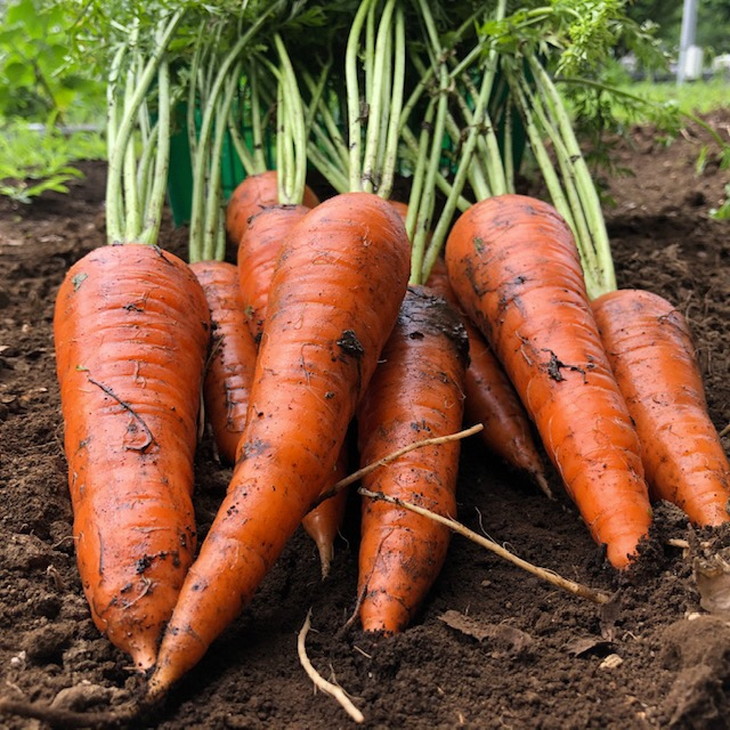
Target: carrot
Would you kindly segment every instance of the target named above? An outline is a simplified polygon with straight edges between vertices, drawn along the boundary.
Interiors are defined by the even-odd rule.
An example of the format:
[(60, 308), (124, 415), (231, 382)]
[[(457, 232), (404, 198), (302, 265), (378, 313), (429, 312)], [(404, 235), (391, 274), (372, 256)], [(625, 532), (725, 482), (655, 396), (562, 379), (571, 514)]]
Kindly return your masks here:
[[(267, 207), (250, 217), (245, 231), (241, 237), (238, 248), (238, 271), (242, 310), (245, 314), (245, 320), (256, 343), (260, 340), (265, 320), (268, 296), (273, 273), (283, 241), (290, 229), (310, 210), (305, 205), (275, 205)], [(317, 546), (320, 558), (323, 578), (328, 575), (334, 549), (334, 542), (341, 525), (347, 498), (347, 490), (343, 490), (335, 496), (323, 502), (305, 516), (302, 525)], [(333, 476), (335, 482), (344, 475), (340, 470), (344, 469), (344, 455), (338, 462), (338, 468)]]
[[(321, 567), (322, 579), (328, 577), (334, 554), (334, 543), (342, 524), (347, 503), (348, 491), (342, 488), (333, 496), (325, 500), (305, 515), (302, 521), (302, 525), (307, 534), (313, 539), (318, 550)], [(325, 490), (347, 476), (347, 444), (342, 448), (328, 486)]]
[(485, 335), (502, 364), (537, 427), (545, 448), (597, 543), (606, 545), (608, 560), (618, 568), (626, 567), (650, 525), (651, 513), (638, 440), (625, 403), (612, 374), (591, 312), (576, 246), (565, 222), (549, 204), (524, 196), (508, 194), (482, 200), (464, 213), (455, 223), (445, 245), (449, 279), (465, 311)]
[[(227, 236), (234, 246), (238, 245), (251, 217), (267, 207), (279, 204), (278, 179), (276, 170), (268, 170), (257, 174), (246, 177), (234, 190), (229, 199), (226, 208), (226, 219), (225, 224)], [(302, 204), (309, 208), (313, 208), (319, 203), (319, 199), (310, 187), (305, 185)]]
[(248, 327), (256, 341), (260, 339), (266, 314), (266, 303), (273, 272), (282, 242), (290, 228), (304, 216), (309, 209), (303, 205), (274, 205), (265, 208), (249, 218), (238, 244), (237, 262), (242, 305)]
[[(465, 314), (461, 312), (469, 343), (469, 364), (465, 376), (465, 419), (473, 423), (482, 423), (484, 427), (479, 436), (488, 449), (513, 466), (530, 474), (537, 485), (550, 497), (551, 491), (547, 483), (541, 458), (533, 439), (531, 425), (520, 400), (503, 368), (478, 329)], [(450, 284), (444, 260), (440, 257), (434, 264), (427, 285), (445, 298), (459, 312), (461, 308)]]
[(203, 392), (206, 418), (210, 424), (219, 454), (227, 463), (233, 463), (246, 416), (250, 386), (253, 376), (257, 348), (245, 321), (238, 282), (238, 271), (235, 265), (220, 261), (193, 262), (190, 267), (203, 287), (211, 315), (212, 327), (212, 349), (205, 376)]
[(252, 386), (247, 424), (239, 446), (240, 453), (227, 494), (187, 578), (160, 647), (157, 666), (150, 683), (150, 694), (159, 695), (201, 659), (207, 648), (249, 600), (318, 495), (328, 486), (355, 407), (372, 375), (381, 350), (393, 326), (406, 288), (409, 264), (403, 224), (389, 206), (376, 196), (359, 192), (337, 195), (311, 210), (292, 230), (284, 244), (272, 282), (267, 316)]
[(701, 526), (717, 525), (729, 521), (728, 504), (730, 497), (730, 466), (722, 445), (708, 414), (701, 372), (695, 357), (691, 333), (684, 317), (671, 303), (654, 293), (635, 289), (622, 289), (604, 294), (592, 302), (594, 314), (615, 375), (637, 428), (645, 471), (654, 497), (672, 502), (681, 508), (693, 522)]
[(100, 247), (71, 266), (58, 292), (54, 317), (54, 333), (70, 491), (72, 500), (78, 568), (94, 622), (116, 646), (131, 655), (136, 668), (143, 670), (154, 665), (159, 638), (172, 610), (195, 549), (196, 535), (191, 498), (199, 396), (210, 325), (204, 293), (189, 268), (178, 258), (154, 246), (131, 244)]
[[(374, 462), (396, 449), (418, 440), (453, 433), (460, 428), (463, 415), (463, 384), (468, 348), (466, 334), (456, 314), (445, 300), (418, 286), (410, 287), (401, 307), (397, 323), (382, 353), (381, 360), (357, 414), (360, 453), (363, 464)], [(396, 633), (407, 626), (438, 575), (445, 559), (451, 531), (438, 523), (383, 501), (367, 499), (363, 502), (358, 584), (359, 614), (364, 629)], [(386, 467), (375, 471), (363, 478), (364, 488), (418, 504), (443, 515), (454, 516), (456, 511), (455, 493), (459, 454), (459, 441), (444, 445), (424, 447), (413, 451)]]

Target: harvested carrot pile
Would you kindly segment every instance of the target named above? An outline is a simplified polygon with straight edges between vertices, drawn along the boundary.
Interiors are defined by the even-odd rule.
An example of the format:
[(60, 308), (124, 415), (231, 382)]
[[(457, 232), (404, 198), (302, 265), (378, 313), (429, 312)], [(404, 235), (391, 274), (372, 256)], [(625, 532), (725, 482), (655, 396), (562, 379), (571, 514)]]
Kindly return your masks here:
[[(695, 253), (656, 244), (640, 258), (609, 218), (560, 85), (565, 75), (590, 73), (598, 44), (611, 47), (611, 37), (558, 7), (512, 13), (502, 1), (469, 17), (460, 3), (451, 19), (425, 0), (364, 0), (315, 10), (301, 4), (161, 8), (108, 25), (102, 13), (88, 26), (109, 44), (104, 208), (85, 256), (70, 250), (59, 264), (46, 350), (55, 357), (54, 402), (61, 482), (46, 483), (63, 502), (63, 512), (41, 530), (31, 509), (7, 550), (11, 571), (43, 570), (48, 598), (30, 606), (38, 620), (11, 651), (0, 711), (11, 723), (34, 717), (52, 726), (177, 726), (184, 696), (196, 703), (210, 692), (240, 708), (242, 683), (259, 722), (310, 726), (279, 705), (274, 676), (255, 685), (235, 673), (267, 670), (299, 623), (300, 682), (323, 689), (321, 719), (345, 710), (353, 721), (381, 725), (479, 724), (485, 715), (519, 725), (519, 708), (534, 708), (528, 723), (566, 723), (550, 704), (558, 694), (570, 703), (575, 677), (614, 678), (570, 704), (573, 725), (592, 725), (597, 713), (622, 714), (622, 724), (658, 726), (721, 722), (728, 669), (718, 645), (730, 607), (730, 464), (727, 457), (728, 418), (713, 389), (727, 360), (722, 339), (712, 340), (713, 308), (726, 301), (722, 264), (728, 245)], [(190, 154), (191, 197), (183, 228), (169, 228), (166, 183), (180, 172), (170, 159), (173, 136), (181, 134)], [(74, 681), (52, 694), (54, 665), (73, 672), (90, 660), (73, 646), (86, 616), (94, 623), (84, 634), (113, 662), (92, 681)], [(704, 170), (725, 169), (730, 147), (716, 126), (705, 124)], [(230, 198), (224, 193), (221, 158), (225, 146), (243, 171)], [(663, 677), (634, 690), (621, 673), (654, 663)], [(455, 682), (448, 669), (473, 651), (476, 683)], [(427, 681), (402, 669), (401, 651), (416, 652), (411, 668), (442, 666)], [(314, 33), (326, 31), (333, 46), (328, 57), (311, 56)], [(708, 265), (701, 286), (679, 287), (696, 262)], [(219, 725), (249, 726), (252, 719), (225, 706)], [(550, 679), (541, 679), (542, 644), (553, 649)], [(661, 596), (674, 612), (658, 620), (647, 611)], [(28, 666), (42, 673), (31, 693), (22, 676)], [(501, 664), (482, 688), (484, 662)], [(55, 554), (75, 559), (76, 569), (57, 567)], [(302, 578), (314, 555), (318, 578)], [(542, 44), (531, 28), (537, 23), (550, 40)], [(622, 9), (605, 7), (618, 28)]]
[[(457, 536), (452, 539), (446, 564), (411, 630), (383, 645), (370, 641), (356, 628), (338, 633), (354, 608), (357, 534), (351, 509), (339, 540), (329, 580), (322, 586), (317, 549), (303, 530), (296, 534), (251, 605), (173, 696), (157, 726), (171, 730), (198, 724), (331, 728), (332, 701), (313, 693), (296, 657), (296, 634), (312, 604), (314, 629), (307, 644), (311, 660), (326, 677), (332, 664), (341, 683), (367, 712), (368, 722), (429, 727), (497, 715), (517, 726), (597, 723), (605, 727), (664, 727), (671, 719), (703, 725), (729, 710), (715, 687), (730, 675), (722, 653), (730, 641), (723, 622), (710, 616), (687, 623), (685, 613), (700, 610), (698, 589), (687, 559), (666, 540), (687, 537), (686, 522), (673, 510), (664, 506), (655, 513), (655, 528), (646, 564), (622, 581), (621, 609), (605, 639), (594, 607), (542, 584)], [(104, 241), (99, 192), (103, 190), (103, 166), (88, 165), (87, 178), (75, 185), (73, 199), (48, 193), (30, 208), (2, 205), (0, 268), (8, 297), (2, 311), (2, 403), (0, 479), (5, 486), (2, 529), (5, 537), (0, 573), (3, 679), (20, 689), (4, 696), (50, 702), (79, 709), (119, 705), (139, 683), (127, 670), (129, 659), (98, 634), (82, 595), (69, 528), (71, 518), (61, 446), (53, 355), (48, 346), (54, 293), (68, 265)], [(612, 185), (617, 207), (606, 212), (621, 286), (651, 287), (681, 303), (690, 320), (702, 364), (713, 422), (722, 428), (730, 408), (728, 243), (722, 226), (707, 219), (707, 208), (688, 204), (684, 190), (695, 190), (710, 202), (723, 192), (721, 174), (695, 177), (693, 159), (702, 131), (691, 127), (688, 140), (680, 136), (670, 148), (651, 147), (651, 129), (635, 130), (635, 144), (619, 147), (620, 160), (655, 182), (641, 186), (638, 178), (620, 178)], [(530, 482), (486, 455), (477, 436), (462, 445), (457, 515), (467, 525), (505, 542), (522, 556), (591, 585), (610, 589), (615, 586), (575, 511), (550, 477), (557, 499), (551, 503)], [(197, 514), (200, 534), (205, 534), (231, 473), (215, 459), (212, 441), (207, 433), (196, 456)], [(166, 220), (162, 232), (176, 254), (185, 255), (187, 228), (172, 229)], [(612, 653), (624, 660), (618, 667), (599, 669)], [(24, 730), (29, 722), (10, 718), (5, 723), (14, 730)], [(728, 116), (711, 118), (715, 124), (730, 123)]]

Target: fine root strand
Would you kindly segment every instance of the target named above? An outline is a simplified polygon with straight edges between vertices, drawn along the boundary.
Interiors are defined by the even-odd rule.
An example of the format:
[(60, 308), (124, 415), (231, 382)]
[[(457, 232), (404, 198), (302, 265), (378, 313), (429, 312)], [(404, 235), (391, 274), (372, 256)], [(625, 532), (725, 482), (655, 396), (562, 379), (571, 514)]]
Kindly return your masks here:
[(306, 652), (306, 638), (311, 627), (311, 607), (308, 612), (304, 623), (299, 633), (297, 645), (299, 659), (305, 671), (316, 687), (322, 691), (332, 696), (343, 708), (356, 723), (362, 723), (365, 719), (363, 714), (352, 702), (342, 688), (324, 679), (316, 670), (311, 663)]
[(321, 494), (311, 506), (310, 511), (327, 499), (333, 497), (342, 490), (373, 471), (394, 461), (413, 450), (426, 446), (438, 445), (463, 439), (477, 433), (483, 429), (483, 424), (479, 423), (471, 427), (455, 433), (444, 436), (428, 438), (414, 442), (383, 457), (361, 468), (339, 481), (329, 489)]
[(542, 580), (562, 589), (574, 595), (585, 598), (597, 604), (603, 604), (608, 603), (611, 597), (607, 594), (563, 577), (553, 571), (535, 565), (519, 557), (494, 541), (476, 533), (455, 520), (438, 514), (417, 505), (386, 495), (381, 492), (374, 492), (361, 487), (358, 491), (361, 495), (376, 500), (383, 500), (390, 503), (436, 521), (448, 527), (453, 531), (465, 537)]

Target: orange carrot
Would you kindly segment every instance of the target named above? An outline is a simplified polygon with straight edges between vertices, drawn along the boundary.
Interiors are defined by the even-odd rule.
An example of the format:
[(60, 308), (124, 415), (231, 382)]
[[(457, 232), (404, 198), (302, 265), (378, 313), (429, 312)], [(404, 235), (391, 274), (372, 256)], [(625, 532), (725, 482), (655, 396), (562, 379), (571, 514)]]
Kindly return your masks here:
[(201, 381), (211, 325), (203, 291), (187, 265), (173, 255), (150, 245), (127, 244), (97, 248), (71, 267), (57, 295), (54, 319), (54, 337), (65, 431), (64, 438), (73, 510), (78, 568), (94, 622), (116, 646), (130, 654), (138, 670), (153, 666), (161, 633), (170, 616), (195, 548), (196, 536), (191, 498)]
[[(341, 489), (333, 496), (325, 500), (305, 515), (302, 521), (302, 525), (307, 534), (313, 539), (317, 547), (320, 559), (322, 578), (326, 578), (329, 574), (331, 565), (334, 555), (334, 544), (342, 524), (347, 503), (348, 489)], [(342, 448), (329, 484), (325, 487), (325, 491), (342, 479), (347, 476), (347, 444)]]
[(616, 567), (626, 567), (650, 525), (651, 512), (636, 432), (609, 365), (591, 311), (577, 249), (566, 223), (550, 205), (526, 196), (508, 194), (485, 199), (468, 209), (455, 223), (445, 246), (449, 279), (465, 311), (486, 335), (537, 427), (545, 447), (597, 543), (607, 545), (608, 560)]
[(151, 696), (162, 694), (203, 656), (208, 647), (248, 601), (319, 494), (328, 486), (356, 406), (372, 375), (383, 346), (393, 326), (405, 291), (410, 267), (403, 223), (382, 198), (366, 193), (346, 193), (331, 198), (310, 211), (286, 238), (271, 285), (267, 316), (251, 392), (247, 424), (239, 446), (239, 456), (227, 494), (187, 578), (160, 647), (157, 666), (150, 683)]
[(729, 521), (728, 504), (730, 497), (730, 467), (721, 442), (708, 414), (701, 373), (695, 357), (691, 333), (685, 319), (673, 305), (663, 298), (647, 291), (627, 289), (606, 293), (592, 302), (594, 314), (615, 375), (639, 434), (645, 471), (653, 496), (676, 504), (688, 515), (691, 521), (702, 526), (717, 525)]
[[(267, 207), (279, 204), (277, 170), (268, 170), (264, 172), (246, 177), (234, 190), (228, 201), (226, 209), (226, 232), (230, 241), (237, 246), (247, 226), (249, 218)], [(315, 207), (319, 202), (318, 197), (309, 187), (305, 185), (302, 204), (309, 208)]]
[(250, 386), (253, 377), (257, 348), (245, 321), (239, 288), (237, 266), (221, 261), (194, 262), (190, 267), (203, 287), (211, 315), (212, 327), (212, 348), (204, 382), (204, 401), (206, 418), (211, 426), (218, 451), (224, 462), (233, 463), (246, 416)]
[[(266, 315), (267, 302), (273, 273), (283, 241), (290, 229), (310, 210), (305, 205), (276, 205), (264, 208), (249, 218), (246, 229), (240, 239), (238, 250), (238, 271), (242, 310), (245, 314), (245, 320), (256, 343), (260, 340)], [(347, 490), (343, 490), (336, 495), (323, 502), (305, 516), (301, 525), (316, 543), (320, 557), (323, 578), (328, 575), (334, 548), (334, 542), (341, 525), (347, 498)], [(337, 470), (333, 477), (335, 482), (346, 475)], [(344, 469), (344, 462), (338, 459), (338, 467)]]
[[(381, 360), (358, 411), (359, 448), (363, 465), (373, 462), (417, 440), (451, 434), (460, 428), (463, 415), (463, 385), (468, 349), (466, 334), (457, 315), (445, 301), (419, 286), (409, 288), (396, 325), (382, 353)], [(383, 501), (367, 499), (363, 503), (358, 585), (360, 619), (365, 630), (380, 630), (390, 633), (398, 632), (408, 625), (438, 575), (446, 556), (450, 534), (449, 529), (429, 519)], [(455, 494), (459, 454), (459, 441), (443, 445), (425, 447), (412, 451), (386, 467), (376, 470), (362, 479), (364, 488), (418, 504), (443, 515), (456, 516)]]
[(282, 243), (290, 228), (308, 212), (309, 208), (302, 205), (277, 205), (267, 207), (250, 217), (239, 239), (237, 261), (242, 305), (249, 328), (257, 343), (261, 335), (266, 314), (266, 303), (274, 269)]
[[(533, 439), (531, 425), (520, 400), (502, 366), (478, 329), (465, 314), (461, 311), (463, 323), (469, 339), (469, 364), (465, 377), (465, 419), (471, 423), (482, 423), (484, 427), (480, 433), (480, 437), (488, 449), (516, 468), (527, 472), (546, 495), (551, 496), (551, 491), (547, 483), (541, 458)], [(458, 312), (461, 308), (449, 282), (445, 262), (439, 257), (432, 269), (427, 284), (449, 302)]]

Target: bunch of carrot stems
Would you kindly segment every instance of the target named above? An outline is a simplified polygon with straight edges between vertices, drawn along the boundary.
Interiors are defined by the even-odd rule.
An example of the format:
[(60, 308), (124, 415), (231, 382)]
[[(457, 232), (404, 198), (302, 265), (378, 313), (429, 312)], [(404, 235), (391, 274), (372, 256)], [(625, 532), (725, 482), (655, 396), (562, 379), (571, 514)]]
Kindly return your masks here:
[[(71, 384), (84, 373), (94, 395), (66, 440), (70, 489), (77, 496), (79, 474), (95, 468), (151, 474), (161, 504), (166, 501), (163, 444), (172, 441), (180, 496), (162, 530), (182, 549), (148, 541), (150, 515), (139, 511), (132, 565), (154, 566), (131, 579), (123, 564), (114, 580), (89, 574), (91, 559), (79, 549), (79, 562), (97, 622), (144, 672), (153, 668), (149, 696), (159, 698), (194, 665), (253, 595), (292, 533), (351, 466), (344, 461), (354, 422), (362, 466), (428, 436), (447, 436), (471, 418), (497, 433), (500, 421), (514, 429), (488, 444), (550, 493), (539, 451), (544, 451), (610, 563), (622, 569), (633, 561), (651, 522), (650, 498), (674, 499), (699, 525), (725, 522), (730, 474), (721, 446), (706, 447), (704, 496), (665, 486), (647, 446), (657, 419), (634, 405), (638, 395), (613, 377), (625, 364), (608, 358), (601, 336), (619, 350), (605, 314), (600, 332), (591, 302), (616, 291), (615, 273), (597, 191), (539, 43), (503, 44), (505, 29), (542, 23), (550, 10), (521, 11), (510, 21), (504, 0), (450, 28), (428, 0), (361, 0), (323, 20), (347, 40), (319, 52), (300, 52), (318, 14), (308, 15), (306, 4), (271, 3), (230, 16), (200, 14), (181, 40), (177, 35), (189, 9), (165, 14), (152, 31), (135, 24), (112, 60), (109, 78), (107, 226), (109, 243), (157, 244), (167, 175), (172, 108), (184, 100), (194, 175), (188, 255), (192, 270), (158, 247), (147, 270), (130, 271), (113, 305), (131, 316), (118, 324), (121, 349), (106, 354), (109, 371), (89, 351), (66, 349), (83, 333), (94, 343), (94, 322), (77, 323), (77, 302), (93, 286), (105, 290), (97, 257), (73, 270), (57, 306), (57, 349), (65, 419), (76, 405)], [(356, 610), (363, 628), (391, 634), (413, 622), (446, 557), (449, 530), (399, 506), (364, 498)], [(457, 443), (426, 447), (363, 479), (365, 489), (454, 517), (459, 448)], [(232, 464), (231, 483), (210, 532), (196, 554), (191, 502), (197, 394), (205, 379), (205, 407), (222, 459)], [(517, 194), (513, 131), (519, 119), (553, 205)], [(123, 421), (121, 462), (78, 466), (101, 414)], [(344, 507), (326, 499), (313, 529), (326, 575)], [(166, 321), (180, 319), (176, 342), (196, 342), (193, 355), (170, 343), (158, 346), (166, 361), (151, 363), (146, 348), (160, 321), (143, 319), (149, 309)], [(227, 133), (247, 175), (228, 203), (223, 200), (219, 160)], [(169, 380), (174, 367), (187, 367), (187, 406), (148, 398), (147, 383)], [(305, 184), (310, 165), (335, 192), (322, 203)], [(163, 437), (161, 414), (182, 413), (186, 431)], [(123, 608), (125, 640), (118, 639), (112, 609)], [(161, 272), (174, 263), (177, 279), (160, 290)], [(406, 179), (408, 200), (392, 201), (397, 182)], [(274, 165), (264, 155), (265, 139), (275, 138)], [(236, 248), (237, 264), (226, 263), (227, 243)], [(93, 584), (105, 578), (104, 608)], [(484, 391), (503, 393), (501, 401), (485, 403)], [(122, 490), (125, 510), (140, 495)], [(98, 552), (109, 538), (100, 522)]]

